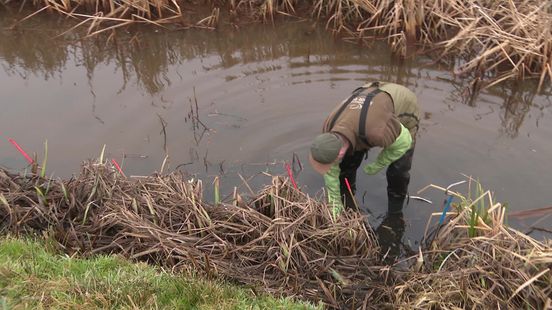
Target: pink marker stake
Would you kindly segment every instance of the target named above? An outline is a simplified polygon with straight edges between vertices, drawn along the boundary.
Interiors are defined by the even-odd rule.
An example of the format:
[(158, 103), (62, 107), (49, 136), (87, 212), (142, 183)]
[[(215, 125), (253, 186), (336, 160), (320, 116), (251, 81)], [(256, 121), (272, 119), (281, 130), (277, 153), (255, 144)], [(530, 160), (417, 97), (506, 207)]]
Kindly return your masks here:
[(112, 162), (117, 169), (121, 174), (122, 175), (125, 177), (126, 177), (124, 173), (119, 165), (115, 159), (112, 159)]
[(33, 164), (34, 161), (33, 160), (18, 144), (16, 141), (10, 138), (8, 138), (8, 141), (22, 154), (29, 163), (29, 164)]
[(352, 194), (352, 190), (351, 187), (347, 178), (344, 178), (346, 185), (350, 193), (351, 192)]
[(288, 175), (295, 189), (298, 189), (298, 187), (294, 179), (293, 174), (291, 170), (291, 168), (289, 164), (287, 163), (286, 162), (285, 166), (288, 173)]
[(345, 183), (350, 194), (352, 198), (354, 204), (357, 210), (359, 210), (356, 200), (353, 194), (352, 189), (349, 182), (347, 178), (344, 178), (345, 182)]

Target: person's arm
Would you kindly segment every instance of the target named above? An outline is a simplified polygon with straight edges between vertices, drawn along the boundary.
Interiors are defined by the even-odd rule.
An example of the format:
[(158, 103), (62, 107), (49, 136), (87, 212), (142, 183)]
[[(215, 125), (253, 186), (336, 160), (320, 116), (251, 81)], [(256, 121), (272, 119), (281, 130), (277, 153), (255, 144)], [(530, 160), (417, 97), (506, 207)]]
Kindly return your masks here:
[(372, 175), (377, 173), (401, 157), (410, 149), (412, 142), (412, 137), (408, 129), (401, 124), (401, 130), (400, 134), (394, 142), (390, 145), (382, 150), (378, 156), (375, 162), (367, 165), (363, 169), (366, 174)]
[(340, 178), (339, 180), (340, 170), (339, 163), (335, 163), (328, 172), (324, 174), (324, 178), (328, 201), (329, 206), (332, 208), (332, 213), (335, 218), (343, 209), (343, 204), (341, 199), (340, 184)]

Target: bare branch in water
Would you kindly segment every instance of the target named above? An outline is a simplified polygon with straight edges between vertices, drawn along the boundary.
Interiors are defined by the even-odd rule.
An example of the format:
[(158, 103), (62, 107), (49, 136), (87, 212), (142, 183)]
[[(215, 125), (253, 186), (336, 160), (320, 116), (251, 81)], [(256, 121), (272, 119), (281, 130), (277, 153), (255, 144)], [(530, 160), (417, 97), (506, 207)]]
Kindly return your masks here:
[(168, 154), (167, 142), (167, 138), (166, 127), (167, 124), (161, 116), (161, 115), (157, 113), (157, 115), (161, 123), (162, 129), (160, 133), (161, 134), (163, 134), (164, 142), (163, 147), (165, 154)]

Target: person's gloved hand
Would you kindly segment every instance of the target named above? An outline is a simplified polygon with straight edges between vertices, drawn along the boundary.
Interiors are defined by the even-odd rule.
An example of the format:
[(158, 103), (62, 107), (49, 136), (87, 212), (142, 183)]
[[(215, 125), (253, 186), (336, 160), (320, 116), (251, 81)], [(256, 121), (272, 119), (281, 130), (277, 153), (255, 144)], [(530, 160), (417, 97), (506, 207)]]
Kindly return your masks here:
[(376, 162), (366, 165), (363, 167), (363, 171), (367, 174), (370, 175), (374, 175), (381, 171), (381, 170), (386, 166), (382, 165), (376, 161)]
[(382, 150), (379, 154), (377, 158), (373, 163), (366, 165), (363, 169), (366, 174), (371, 175), (377, 174), (381, 170), (397, 160), (406, 153), (411, 146), (412, 142), (412, 138), (410, 133), (408, 129), (401, 124), (401, 133), (392, 144)]

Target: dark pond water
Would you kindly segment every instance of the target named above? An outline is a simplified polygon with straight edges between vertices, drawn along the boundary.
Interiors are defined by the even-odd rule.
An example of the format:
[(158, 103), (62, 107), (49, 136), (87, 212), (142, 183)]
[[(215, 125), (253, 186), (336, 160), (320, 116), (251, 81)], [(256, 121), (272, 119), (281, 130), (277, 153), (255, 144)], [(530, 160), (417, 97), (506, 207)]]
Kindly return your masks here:
[[(271, 180), (261, 173), (286, 174), (283, 162), (291, 162), (295, 153), (305, 167), (296, 178), (299, 185), (312, 195), (320, 192), (324, 181), (308, 167), (307, 153), (311, 140), (320, 130), (323, 120), (332, 107), (365, 81), (386, 80), (408, 85), (418, 96), (424, 118), (415, 153), (410, 190), (412, 195), (430, 183), (443, 186), (465, 179), (464, 174), (479, 179), (484, 187), (494, 191), (495, 199), (509, 204), (513, 211), (546, 207), (552, 205), (552, 111), (549, 90), (538, 96), (532, 83), (498, 86), (484, 92), (468, 105), (463, 95), (467, 82), (453, 78), (448, 68), (440, 68), (424, 58), (402, 62), (394, 59), (384, 45), (361, 47), (332, 38), (324, 29), (305, 22), (286, 22), (276, 26), (256, 25), (234, 30), (202, 31), (169, 31), (146, 28), (119, 32), (118, 36), (76, 40), (77, 36), (54, 37), (71, 26), (67, 20), (38, 17), (9, 29), (16, 19), (0, 10), (0, 90), (1, 94), (0, 133), (0, 165), (14, 170), (26, 168), (26, 161), (6, 139), (13, 138), (28, 152), (42, 155), (44, 142), (48, 141), (48, 170), (51, 175), (65, 178), (78, 173), (81, 161), (99, 155), (103, 145), (107, 145), (107, 156), (121, 163), (126, 175), (148, 175), (158, 170), (168, 154), (168, 170), (184, 170), (202, 179), (208, 188), (215, 176), (222, 175), (222, 191), (230, 195), (235, 185), (243, 192), (248, 192), (237, 174), (249, 179), (250, 185), (258, 188)], [(429, 190), (419, 195), (433, 201), (432, 205), (413, 200), (405, 209), (407, 236), (412, 244), (421, 236), (429, 215), (442, 209), (443, 192)], [(385, 174), (369, 177), (360, 174), (358, 198), (372, 214), (375, 225), (386, 210)], [(524, 232), (539, 218), (510, 222)], [(552, 227), (552, 217), (540, 219), (539, 227)]]

